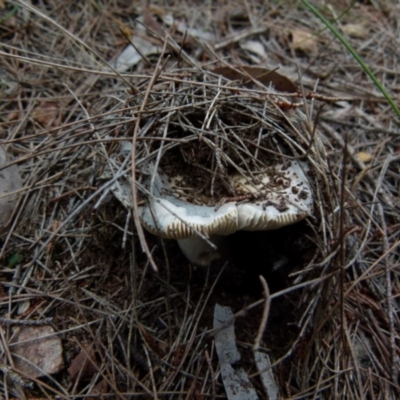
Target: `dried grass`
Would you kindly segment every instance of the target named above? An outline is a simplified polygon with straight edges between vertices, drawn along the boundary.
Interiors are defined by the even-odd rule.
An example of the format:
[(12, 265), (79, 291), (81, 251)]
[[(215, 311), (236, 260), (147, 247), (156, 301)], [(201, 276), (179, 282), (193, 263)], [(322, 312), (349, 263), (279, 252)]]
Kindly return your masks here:
[[(0, 106), (1, 140), (22, 170), (25, 188), (8, 234), (2, 241), (0, 278), (2, 365), (13, 367), (7, 348), (11, 325), (51, 319), (63, 342), (67, 366), (86, 344), (94, 345), (99, 371), (74, 382), (65, 372), (36, 381), (32, 390), (4, 377), (0, 388), (5, 397), (100, 398), (94, 391), (96, 384), (103, 398), (225, 398), (211, 334), (213, 305), (218, 302), (233, 306), (236, 316), (238, 340), (245, 368), (263, 397), (250, 351), (258, 332), (265, 299), (260, 294), (237, 292), (234, 280), (244, 276), (229, 265), (205, 269), (191, 268), (173, 243), (144, 234), (141, 241), (129, 214), (110, 192), (112, 182), (122, 178), (131, 166), (118, 155), (121, 141), (131, 141), (136, 128), (138, 146), (136, 154), (137, 179), (140, 185), (142, 165), (153, 145), (155, 158), (165, 125), (186, 107), (188, 97), (196, 98), (202, 116), (216, 103), (223, 108), (233, 99), (225, 81), (202, 72), (198, 65), (223, 60), (233, 65), (254, 62), (254, 55), (241, 48), (239, 39), (250, 38), (263, 44), (269, 59), (259, 61), (271, 68), (282, 65), (281, 72), (296, 81), (300, 70), (304, 94), (314, 90), (327, 97), (354, 97), (332, 105), (309, 100), (302, 107), (280, 111), (272, 95), (268, 106), (284, 128), (280, 137), (291, 141), (291, 155), (307, 157), (315, 176), (316, 217), (290, 232), (290, 238), (299, 233), (305, 248), (289, 279), (291, 284), (270, 294), (271, 310), (261, 349), (270, 353), (282, 397), (291, 399), (322, 398), (399, 398), (398, 349), (399, 237), (399, 127), (390, 108), (343, 48), (296, 2), (285, 5), (244, 2), (197, 5), (194, 12), (178, 3), (159, 8), (186, 20), (189, 26), (215, 33), (217, 42), (207, 45), (188, 38), (185, 49), (190, 56), (172, 70), (170, 60), (160, 72), (153, 68), (158, 59), (150, 57), (151, 69), (144, 61), (134, 74), (117, 75), (101, 61), (113, 59), (127, 42), (122, 31), (132, 27), (135, 16), (141, 14), (141, 8), (113, 1), (102, 5), (89, 1), (76, 6), (54, 1), (34, 12), (25, 2), (5, 2), (12, 16), (0, 24)], [(339, 20), (343, 25), (357, 17), (366, 22), (368, 37), (350, 41), (395, 98), (398, 85), (398, 5), (383, 2), (356, 5)], [(306, 26), (317, 34), (318, 54), (301, 54), (289, 46), (291, 28)], [(258, 119), (264, 114), (260, 88), (240, 91), (234, 103)], [(356, 156), (360, 150), (372, 154), (372, 161), (366, 165)], [(160, 273), (153, 273), (149, 257), (141, 249), (144, 242)], [(182, 145), (173, 138), (166, 137), (163, 148)], [(171, 47), (178, 47), (171, 38), (165, 50), (180, 60)], [(195, 86), (187, 80), (194, 75), (200, 78)], [(18, 254), (23, 260), (18, 264), (9, 259)], [(183, 36), (172, 32), (175, 42), (183, 41)], [(157, 71), (156, 85), (148, 85)]]

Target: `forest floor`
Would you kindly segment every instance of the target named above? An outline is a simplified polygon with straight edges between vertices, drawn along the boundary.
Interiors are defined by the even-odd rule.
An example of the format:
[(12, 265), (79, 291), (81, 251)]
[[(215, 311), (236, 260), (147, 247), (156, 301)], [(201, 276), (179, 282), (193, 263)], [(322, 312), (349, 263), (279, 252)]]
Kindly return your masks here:
[[(400, 399), (399, 364), (399, 320), (400, 142), (399, 120), (393, 108), (341, 42), (301, 1), (154, 1), (150, 2), (111, 0), (77, 2), (0, 0), (0, 144), (12, 157), (23, 179), (23, 189), (18, 193), (14, 215), (0, 242), (0, 399), (105, 398), (234, 399), (227, 389), (216, 347), (217, 335), (213, 323), (216, 304), (229, 307), (234, 314), (235, 343), (242, 358), (232, 366), (247, 375), (257, 398), (314, 399)], [(183, 256), (176, 242), (139, 231), (133, 213), (111, 193), (105, 166), (112, 160), (121, 166), (120, 142), (132, 141), (137, 120), (142, 114), (156, 119), (165, 110), (147, 111), (144, 99), (154, 77), (158, 83), (180, 79), (189, 69), (211, 68), (215, 65), (256, 66), (276, 71), (299, 89), (276, 104), (285, 115), (304, 115), (310, 139), (309, 158), (318, 142), (323, 159), (315, 168), (321, 172), (314, 217), (275, 231), (237, 233), (229, 237), (230, 258), (213, 261), (209, 267), (194, 266)], [(318, 2), (312, 3), (340, 31), (396, 102), (400, 94), (400, 4), (390, 0)], [(255, 363), (255, 347), (273, 363), (268, 376)], [(265, 290), (260, 274), (267, 280), (269, 290)]]

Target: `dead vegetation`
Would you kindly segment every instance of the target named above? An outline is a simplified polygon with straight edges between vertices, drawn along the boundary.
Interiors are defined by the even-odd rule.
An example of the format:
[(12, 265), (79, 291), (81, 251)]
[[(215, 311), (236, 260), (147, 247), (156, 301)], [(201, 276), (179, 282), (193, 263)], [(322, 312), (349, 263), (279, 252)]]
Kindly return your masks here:
[[(399, 124), (391, 108), (348, 53), (299, 2), (237, 2), (169, 2), (152, 2), (150, 7), (122, 2), (43, 2), (34, 6), (22, 1), (0, 1), (0, 140), (21, 170), (25, 187), (7, 234), (2, 236), (0, 279), (0, 367), (3, 374), (0, 389), (5, 398), (130, 398), (209, 399), (226, 398), (214, 342), (213, 314), (216, 303), (231, 307), (235, 315), (236, 342), (242, 357), (241, 363), (261, 399), (266, 397), (252, 354), (267, 302), (271, 305), (260, 350), (271, 357), (273, 375), (283, 399), (337, 398), (399, 398), (398, 293), (400, 202)], [(265, 88), (233, 86), (213, 75), (204, 75), (203, 70), (226, 64), (263, 66), (288, 78), (300, 88), (297, 96), (269, 96), (267, 104), (274, 117), (292, 155), (307, 158), (312, 166), (316, 196), (315, 216), (302, 223), (274, 232), (239, 233), (230, 238), (233, 256), (228, 263), (215, 263), (209, 268), (195, 268), (184, 258), (175, 242), (160, 239), (139, 230), (134, 217), (112, 194), (113, 184), (132, 172), (130, 158), (121, 153), (121, 144), (137, 138), (135, 178), (141, 187), (141, 161), (157, 156), (161, 137), (165, 146), (177, 146), (177, 138), (165, 135), (165, 121), (177, 107), (175, 95), (192, 96), (203, 108), (195, 115), (181, 117), (199, 131), (217, 94), (220, 108), (239, 102), (250, 126), (262, 113)], [(345, 1), (320, 9), (340, 27), (395, 100), (399, 95), (398, 70), (399, 5), (383, 1), (351, 4)], [(63, 347), (63, 367), (57, 374), (32, 378), (15, 359), (13, 343), (17, 328), (51, 324)], [(118, 56), (133, 35), (140, 54), (130, 68), (122, 67)], [(266, 302), (259, 279), (260, 273), (266, 277), (271, 293)], [(238, 123), (236, 110), (222, 122), (224, 129)], [(182, 126), (173, 121), (182, 141)], [(194, 72), (197, 85), (187, 83)], [(197, 147), (184, 154), (200, 153)]]

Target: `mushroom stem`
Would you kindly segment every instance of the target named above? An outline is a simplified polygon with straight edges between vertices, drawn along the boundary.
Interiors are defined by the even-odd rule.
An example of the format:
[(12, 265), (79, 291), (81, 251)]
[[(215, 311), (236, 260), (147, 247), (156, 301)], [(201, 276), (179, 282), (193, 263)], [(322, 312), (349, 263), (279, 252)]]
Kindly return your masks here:
[(209, 243), (200, 237), (196, 235), (196, 236), (186, 239), (177, 240), (182, 251), (189, 261), (196, 265), (201, 266), (209, 266), (214, 259), (218, 259), (225, 255), (227, 248), (227, 240), (226, 236), (216, 235), (212, 235), (208, 240), (213, 243), (216, 249), (212, 247)]

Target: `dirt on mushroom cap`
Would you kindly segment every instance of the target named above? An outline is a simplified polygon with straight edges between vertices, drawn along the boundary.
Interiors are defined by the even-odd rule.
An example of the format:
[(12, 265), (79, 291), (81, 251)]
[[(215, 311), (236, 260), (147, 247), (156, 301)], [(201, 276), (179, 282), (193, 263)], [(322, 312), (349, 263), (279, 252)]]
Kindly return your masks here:
[[(160, 85), (160, 90), (151, 91), (153, 104), (164, 104), (164, 108), (159, 110), (156, 122), (153, 114), (143, 120), (143, 130), (149, 123), (152, 127), (150, 139), (143, 136), (136, 154), (139, 160), (143, 157), (147, 161), (137, 165), (145, 177), (146, 173), (140, 166), (157, 160), (157, 165), (167, 178), (169, 185), (176, 196), (194, 204), (204, 204), (214, 206), (243, 195), (232, 182), (232, 175), (250, 176), (256, 184), (259, 173), (270, 175), (269, 186), (279, 188), (282, 174), (275, 166), (280, 163), (290, 165), (290, 160), (304, 154), (307, 146), (303, 115), (297, 110), (279, 110), (276, 104), (277, 96), (273, 96), (265, 87), (265, 94), (260, 90), (242, 91), (231, 82), (223, 80), (212, 74), (196, 72), (190, 75), (186, 74), (179, 84), (171, 80), (168, 84)], [(255, 193), (247, 194), (248, 198), (256, 197)]]

